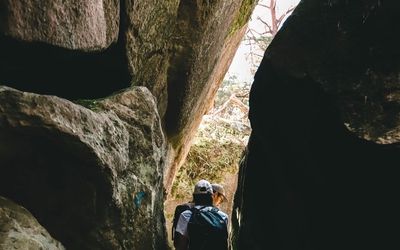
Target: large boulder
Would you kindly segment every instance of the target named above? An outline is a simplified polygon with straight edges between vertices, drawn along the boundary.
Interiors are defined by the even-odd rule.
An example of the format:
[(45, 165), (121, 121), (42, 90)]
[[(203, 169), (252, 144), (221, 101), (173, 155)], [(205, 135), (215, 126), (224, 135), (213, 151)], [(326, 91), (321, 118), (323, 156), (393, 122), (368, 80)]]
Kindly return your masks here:
[(38, 42), (52, 45), (64, 48), (88, 51), (94, 51), (103, 50), (117, 41), (118, 37), (119, 21), (111, 21), (119, 19), (120, 4), (117, 0), (97, 1), (84, 1), (76, 0), (65, 2), (60, 0), (56, 1), (47, 0), (43, 0), (39, 2), (30, 0), (24, 1), (20, 1), (4, 0), (1, 6), (2, 14), (1, 21), (0, 32), (6, 36), (20, 41), (29, 42)]
[(400, 1), (325, 1), (301, 1), (267, 49), (255, 77), (250, 96), (250, 119), (253, 130), (239, 174), (239, 182), (234, 205), (232, 238), (235, 249), (377, 249), (399, 248), (395, 227), (400, 221), (398, 211), (400, 207), (394, 198), (399, 190), (395, 163), (400, 161), (399, 134), (399, 112), (400, 36), (393, 35), (400, 31), (399, 13)]
[(58, 241), (51, 237), (47, 230), (41, 226), (32, 214), (28, 210), (23, 207), (4, 197), (0, 196), (0, 248), (3, 250), (28, 249), (37, 249), (60, 250), (65, 250), (64, 246)]
[[(86, 102), (94, 111), (56, 96), (49, 96), (23, 92), (4, 86), (0, 88), (0, 131), (0, 167), (0, 194), (25, 207), (50, 234), (68, 249), (168, 249), (167, 243), (163, 205), (164, 198), (163, 175), (165, 160), (165, 143), (155, 99), (145, 87), (135, 87), (101, 100)], [(11, 242), (6, 237), (0, 244)], [(7, 233), (8, 229), (2, 225), (1, 228)]]

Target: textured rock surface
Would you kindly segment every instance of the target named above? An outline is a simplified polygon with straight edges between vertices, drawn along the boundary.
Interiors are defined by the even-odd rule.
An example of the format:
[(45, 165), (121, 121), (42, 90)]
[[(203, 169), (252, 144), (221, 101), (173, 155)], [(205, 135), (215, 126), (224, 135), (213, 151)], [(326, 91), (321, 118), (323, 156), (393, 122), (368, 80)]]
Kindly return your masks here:
[[(220, 1), (169, 1), (129, 0), (120, 2), (115, 0), (99, 1), (71, 1), (67, 3), (60, 1), (40, 1), (4, 1), (0, 6), (0, 84), (12, 87), (22, 91), (54, 95), (70, 100), (103, 98), (117, 91), (133, 86), (146, 86), (156, 98), (158, 111), (162, 121), (168, 145), (164, 184), (167, 194), (170, 189), (176, 172), (182, 165), (202, 116), (213, 103), (215, 92), (219, 87), (238, 46), (245, 26), (255, 3), (246, 1), (238, 0), (228, 2)], [(238, 11), (242, 7), (243, 12)]]
[[(299, 78), (307, 75), (331, 98), (334, 105), (339, 111), (342, 121), (361, 138), (376, 142), (391, 143), (400, 141), (397, 115), (399, 110), (398, 77), (400, 52), (397, 45), (400, 41), (400, 36), (394, 36), (390, 30), (398, 32), (400, 26), (397, 21), (396, 11), (400, 9), (400, 4), (395, 1), (389, 1), (383, 5), (378, 1), (364, 1), (354, 3), (321, 1), (317, 3), (311, 2), (302, 4), (296, 9), (296, 13), (285, 23), (285, 28), (280, 31), (266, 56), (267, 61), (273, 61), (273, 66), (279, 69), (283, 68), (290, 74)], [(322, 34), (317, 40), (314, 34)], [(369, 35), (373, 29), (374, 35)]]
[(102, 100), (90, 102), (95, 112), (56, 96), (48, 96), (22, 92), (3, 86), (0, 90), (0, 143), (0, 151), (3, 155), (0, 159), (0, 193), (28, 209), (37, 220), (57, 239), (68, 249), (167, 249), (163, 209), (163, 175), (165, 152), (165, 143), (155, 99), (145, 87), (136, 87)]
[[(175, 172), (183, 163), (202, 118), (213, 101), (218, 88), (222, 82), (220, 76), (226, 74), (228, 67), (220, 67), (221, 64), (229, 64), (233, 57), (238, 46), (237, 39), (241, 33), (239, 29), (238, 36), (227, 40), (239, 10), (242, 1), (181, 1), (178, 10), (178, 18), (168, 47), (170, 66), (167, 73), (168, 77), (167, 87), (169, 99), (165, 116), (165, 125), (166, 133), (174, 151), (174, 158), (171, 162), (171, 167), (166, 174), (166, 183), (172, 184)], [(223, 50), (227, 47), (232, 47), (235, 49)], [(170, 190), (171, 185), (165, 187)], [(222, 57), (222, 52), (227, 53)]]
[(67, 2), (60, 0), (43, 0), (39, 2), (30, 0), (22, 1), (4, 0), (0, 6), (1, 18), (0, 31), (7, 36), (27, 42), (41, 42), (55, 45), (63, 48), (88, 51), (101, 50), (107, 48), (112, 42), (116, 42), (118, 35), (119, 24), (118, 20), (119, 16), (119, 2), (115, 0), (84, 1), (76, 0)]
[[(256, 74), (250, 97), (250, 119), (253, 129), (246, 155), (241, 165), (238, 188), (235, 197), (232, 238), (235, 249), (243, 250), (250, 249), (375, 249), (400, 248), (393, 227), (400, 222), (398, 203), (394, 199), (399, 191), (398, 172), (395, 163), (400, 161), (399, 133), (399, 100), (398, 95), (400, 67), (399, 36), (393, 36), (400, 31), (398, 16), (400, 5), (398, 1), (340, 1), (302, 1), (280, 30), (267, 50)], [(259, 206), (261, 194), (265, 205)]]
[(16, 204), (10, 200), (0, 196), (0, 249), (4, 250), (27, 249), (37, 249), (60, 250), (65, 250), (65, 249), (60, 242), (52, 238), (45, 228), (43, 228), (29, 211), (22, 207)]

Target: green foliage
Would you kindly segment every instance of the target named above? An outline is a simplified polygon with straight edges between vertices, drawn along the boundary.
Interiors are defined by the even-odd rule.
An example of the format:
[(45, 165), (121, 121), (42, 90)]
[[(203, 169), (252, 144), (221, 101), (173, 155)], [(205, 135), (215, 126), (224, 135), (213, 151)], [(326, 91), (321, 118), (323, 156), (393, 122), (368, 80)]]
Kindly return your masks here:
[(95, 99), (97, 100), (87, 99), (81, 99), (73, 101), (74, 103), (82, 106), (96, 112), (99, 111), (96, 103), (99, 100)]
[(237, 77), (236, 75), (230, 75), (228, 78), (223, 80), (223, 83), (221, 87), (218, 91), (215, 100), (215, 106), (218, 107), (224, 104), (229, 99), (232, 94), (234, 94), (246, 105), (248, 105), (248, 94), (250, 90), (251, 84), (252, 83), (244, 82), (240, 82)]
[(228, 38), (232, 36), (236, 31), (240, 29), (249, 22), (250, 19), (252, 14), (255, 7), (258, 3), (258, 0), (243, 0), (237, 16), (232, 27), (230, 32), (228, 36)]
[[(79, 99), (72, 101), (74, 103), (78, 105), (80, 105), (91, 110), (95, 112), (100, 112), (101, 110), (98, 105), (97, 102), (101, 101), (107, 98), (108, 97), (103, 97), (105, 98), (91, 99)], [(125, 88), (116, 91), (110, 95), (110, 96), (122, 93), (128, 89), (129, 88)]]
[(273, 39), (273, 37), (271, 36), (261, 36), (257, 38), (256, 37), (255, 41), (254, 41), (259, 48), (260, 50), (265, 51), (266, 51), (267, 47), (269, 46)]
[[(233, 105), (231, 105), (218, 114), (212, 114), (204, 116), (193, 142), (185, 162), (176, 175), (175, 179), (171, 192), (172, 197), (179, 199), (190, 199), (193, 187), (198, 180), (202, 179), (206, 179), (212, 182), (220, 182), (226, 173), (238, 174), (239, 161), (247, 143), (247, 139), (250, 134), (250, 125), (246, 115)], [(238, 81), (236, 76), (233, 76), (224, 82), (218, 93), (216, 98), (217, 108), (225, 102), (233, 94), (237, 95), (242, 94), (242, 102), (248, 105), (248, 94), (250, 87), (250, 83), (242, 83)], [(236, 113), (240, 113), (239, 117)]]
[[(228, 172), (233, 173), (237, 173), (238, 169), (238, 163), (241, 155), (244, 149), (244, 143), (241, 143), (226, 134), (230, 134), (234, 135), (233, 131), (228, 130), (224, 131), (221, 127), (216, 128), (215, 124), (213, 125), (206, 125), (207, 127), (200, 130), (192, 145), (185, 162), (176, 176), (171, 192), (173, 196), (179, 199), (186, 197), (192, 193), (192, 189), (196, 182), (201, 179), (206, 179), (212, 182), (220, 182), (224, 174)], [(210, 132), (213, 128), (219, 130), (219, 131)]]

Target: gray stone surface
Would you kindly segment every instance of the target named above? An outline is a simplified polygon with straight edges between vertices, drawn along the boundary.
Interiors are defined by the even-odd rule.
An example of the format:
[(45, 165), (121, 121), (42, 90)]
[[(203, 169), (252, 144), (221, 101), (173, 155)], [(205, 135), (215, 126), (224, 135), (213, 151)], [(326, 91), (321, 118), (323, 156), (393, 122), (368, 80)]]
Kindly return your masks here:
[(82, 50), (87, 51), (102, 50), (108, 47), (112, 42), (116, 42), (118, 37), (119, 21), (119, 2), (114, 0), (96, 1), (80, 1), (78, 0), (65, 2), (60, 0), (54, 1), (49, 0), (39, 1), (19, 1), (7, 0), (2, 2), (2, 13), (0, 31), (4, 34), (18, 40), (22, 40), (28, 42), (42, 42), (69, 49)]
[(163, 189), (163, 172), (165, 160), (165, 143), (154, 97), (145, 87), (135, 87), (102, 100), (92, 101), (88, 103), (96, 112), (58, 97), (21, 92), (14, 89), (2, 86), (0, 90), (0, 131), (0, 151), (2, 155), (0, 159), (0, 193), (28, 209), (43, 226), (68, 249), (168, 249), (166, 238), (165, 221), (163, 211), (164, 194)]
[(45, 228), (43, 228), (31, 213), (23, 207), (4, 197), (0, 196), (0, 249), (5, 250), (25, 249), (28, 250), (65, 250), (64, 246), (50, 235)]

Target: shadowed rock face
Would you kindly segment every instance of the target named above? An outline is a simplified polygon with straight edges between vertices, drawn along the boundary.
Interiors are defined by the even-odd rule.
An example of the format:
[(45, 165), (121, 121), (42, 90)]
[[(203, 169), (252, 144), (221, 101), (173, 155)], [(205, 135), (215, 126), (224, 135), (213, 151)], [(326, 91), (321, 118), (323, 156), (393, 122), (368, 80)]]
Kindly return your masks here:
[(49, 234), (46, 229), (41, 226), (36, 219), (28, 210), (16, 204), (10, 200), (0, 196), (0, 223), (1, 227), (0, 236), (0, 248), (5, 250), (8, 249), (36, 249), (65, 250), (64, 246), (58, 241), (52, 238)]
[(68, 249), (167, 249), (163, 210), (163, 175), (165, 152), (165, 142), (154, 98), (145, 87), (136, 87), (103, 100), (90, 103), (95, 112), (61, 98), (22, 92), (3, 86), (0, 90), (0, 129), (0, 151), (3, 155), (0, 159), (0, 194), (27, 208), (43, 227), (47, 229), (51, 236), (58, 240)]
[[(250, 98), (250, 119), (253, 131), (245, 155), (241, 164), (239, 184), (235, 198), (232, 237), (235, 249), (360, 249), (367, 248), (382, 249), (399, 247), (393, 227), (400, 222), (398, 212), (399, 206), (395, 199), (399, 189), (396, 164), (400, 159), (399, 136), (399, 100), (398, 96), (400, 65), (399, 37), (392, 35), (400, 31), (400, 23), (397, 16), (400, 6), (399, 1), (356, 1), (302, 1), (269, 46), (255, 76)], [(262, 196), (264, 206), (259, 204)]]
[[(78, 1), (71, 1), (67, 3), (63, 1), (18, 1), (4, 0), (0, 5), (0, 69), (1, 75), (0, 84), (10, 86), (21, 90), (43, 94), (52, 94), (72, 100), (82, 98), (90, 99), (106, 96), (119, 89), (129, 87), (129, 76), (125, 66), (126, 58), (119, 50), (114, 48), (119, 36), (120, 22), (120, 2), (115, 0), (86, 2)], [(114, 82), (113, 86), (103, 83)], [(106, 50), (106, 53), (99, 53)]]

